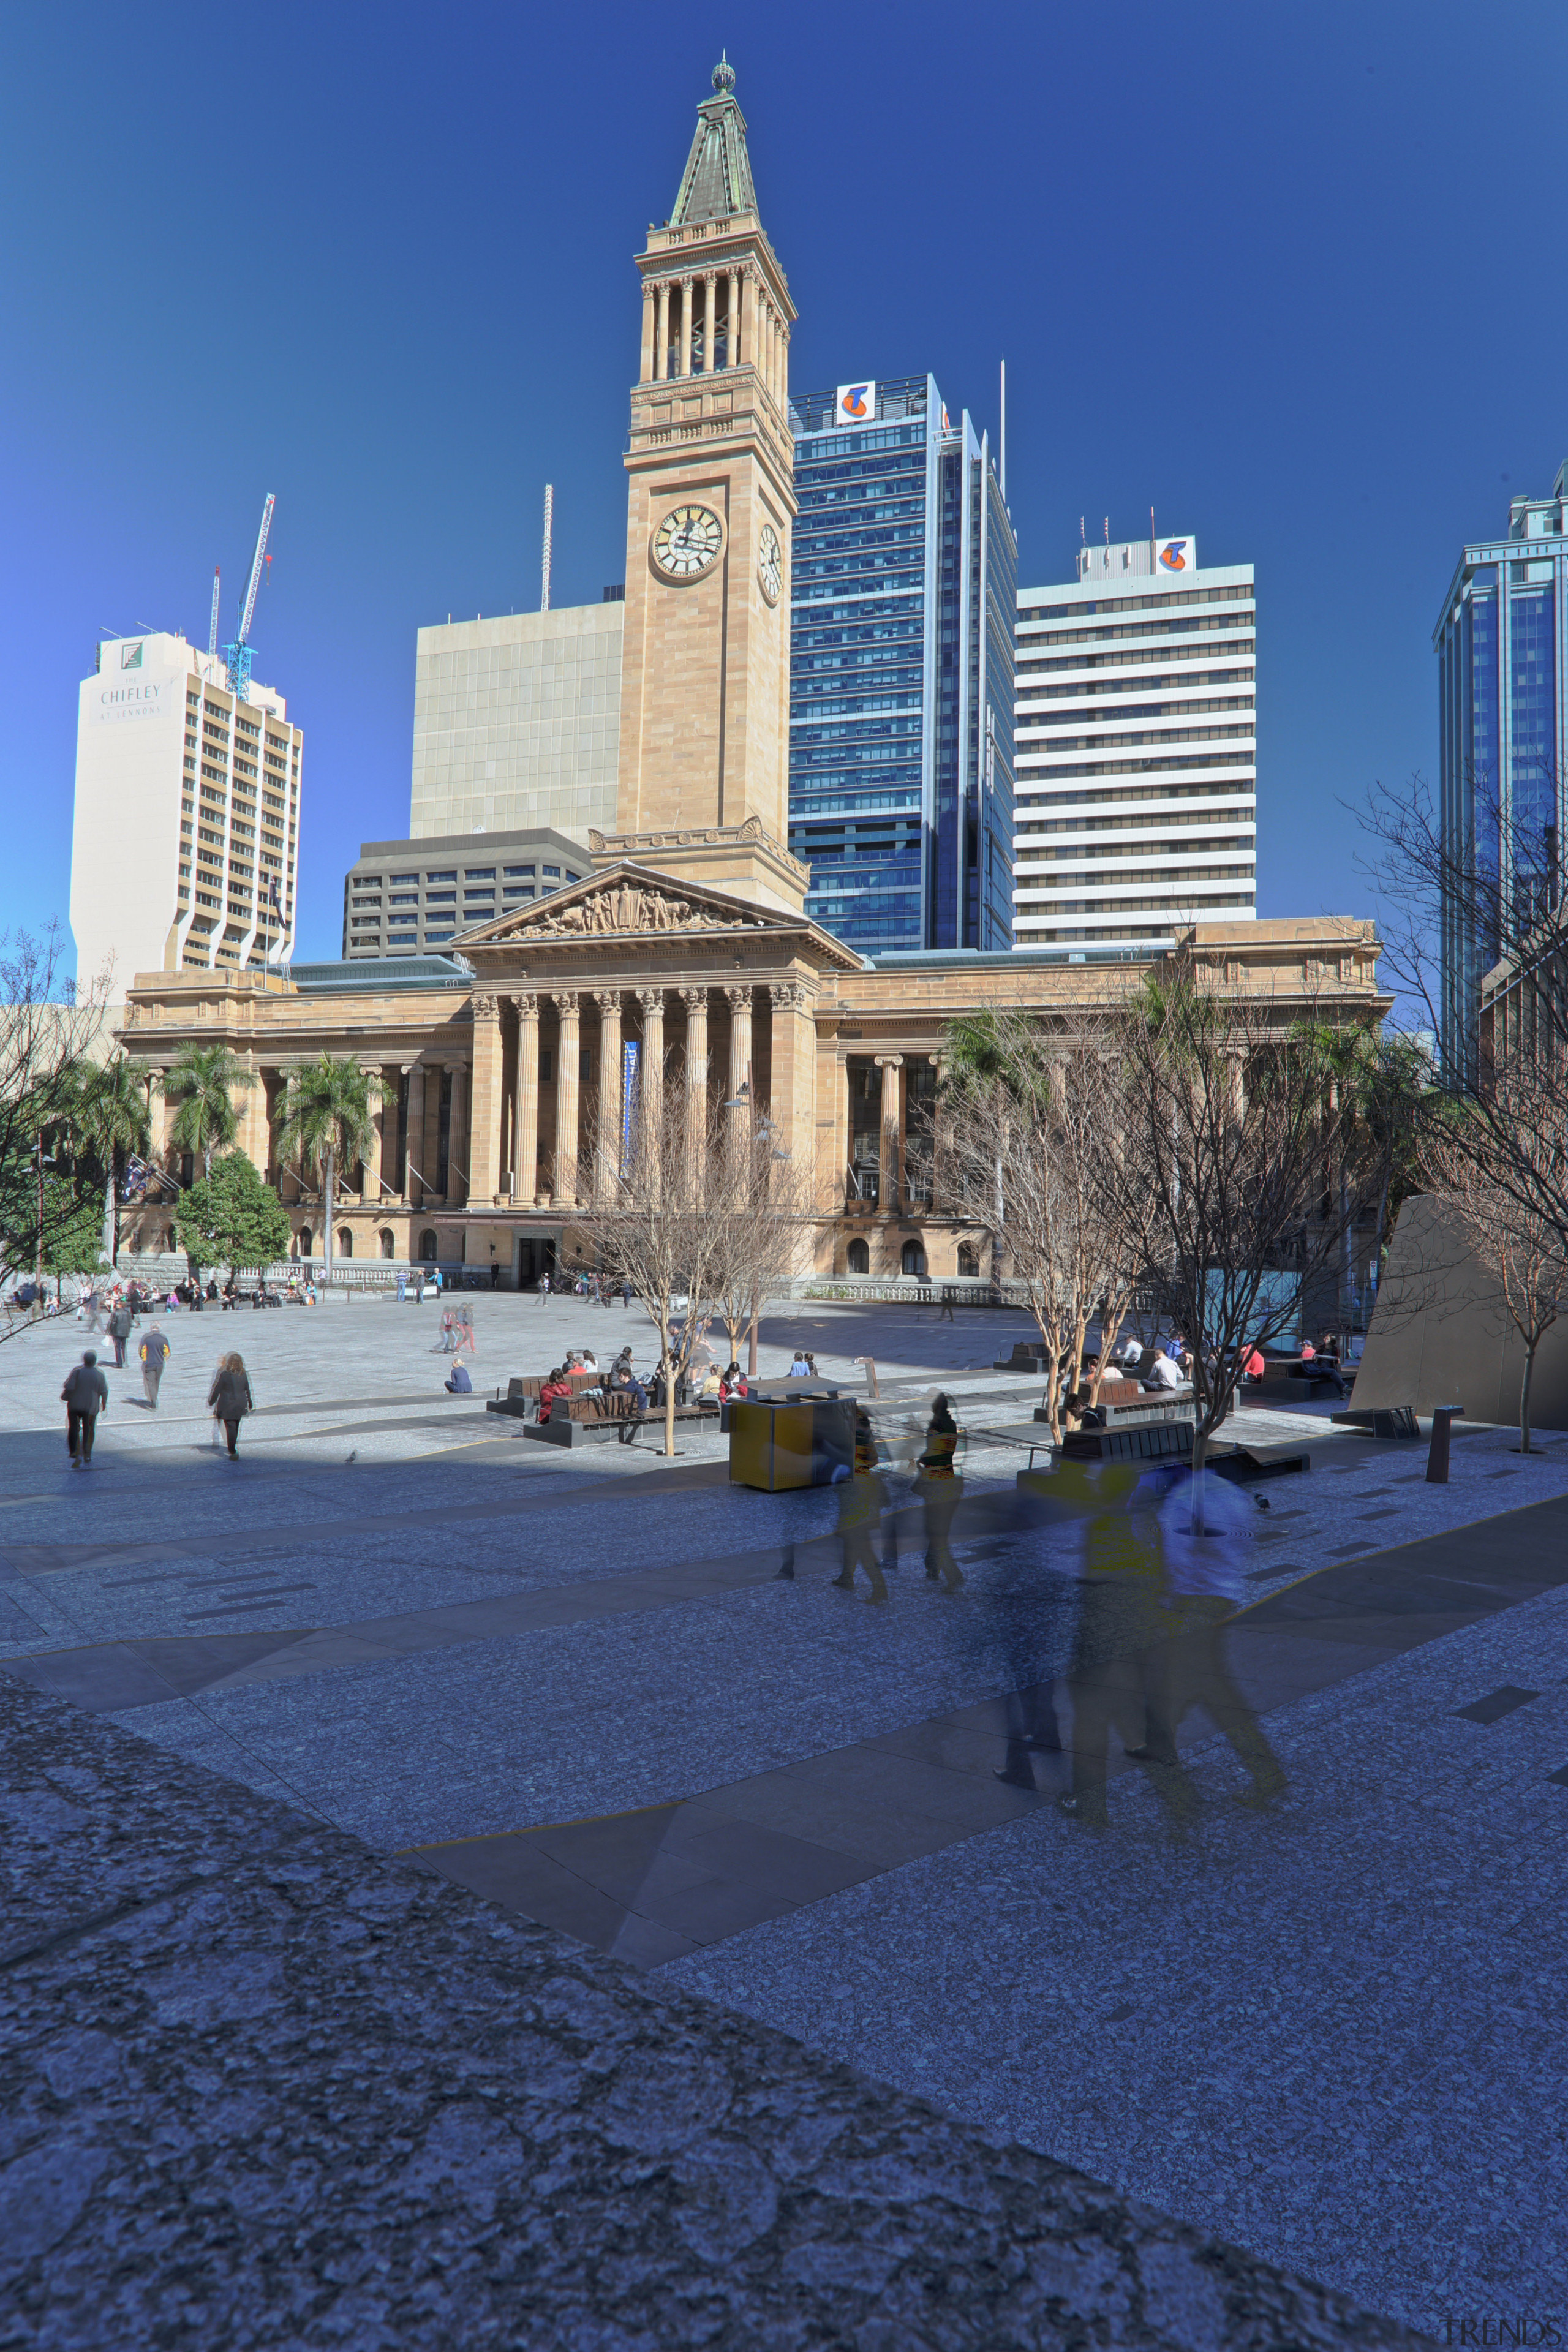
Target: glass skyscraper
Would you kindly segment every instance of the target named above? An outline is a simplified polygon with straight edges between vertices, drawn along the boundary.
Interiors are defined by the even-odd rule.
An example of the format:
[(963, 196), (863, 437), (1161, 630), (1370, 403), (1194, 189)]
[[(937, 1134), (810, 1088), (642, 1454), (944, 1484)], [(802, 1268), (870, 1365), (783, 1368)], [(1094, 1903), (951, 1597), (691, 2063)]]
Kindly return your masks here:
[(1013, 728), (1016, 543), (986, 436), (977, 436), (967, 411), (953, 424), (931, 377), (859, 383), (792, 401), (798, 516), (794, 535), (790, 758), (790, 848), (813, 869), (807, 912), (865, 954), (940, 949), (1006, 950), (1012, 942)]
[[(1446, 889), (1442, 929), (1441, 1048), (1445, 1070), (1456, 1076), (1472, 1066), (1482, 979), (1508, 942), (1483, 933), (1476, 915), (1492, 883), (1512, 896), (1555, 887), (1568, 774), (1568, 467), (1563, 465), (1549, 499), (1514, 499), (1505, 539), (1465, 546), (1434, 632), (1439, 677), (1439, 796), (1445, 861), (1460, 875), (1474, 870), (1480, 887)], [(1528, 920), (1528, 907), (1519, 903), (1510, 923)]]

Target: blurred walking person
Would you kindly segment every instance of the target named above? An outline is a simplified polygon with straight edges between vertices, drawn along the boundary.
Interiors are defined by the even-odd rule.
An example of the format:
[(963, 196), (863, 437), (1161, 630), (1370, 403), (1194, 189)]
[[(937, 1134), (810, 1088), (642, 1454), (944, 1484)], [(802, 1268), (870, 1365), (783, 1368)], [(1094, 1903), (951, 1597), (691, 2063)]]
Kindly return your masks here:
[(68, 1449), (71, 1468), (90, 1469), (96, 1418), (107, 1407), (109, 1397), (107, 1380), (98, 1368), (95, 1350), (85, 1350), (81, 1362), (69, 1372), (60, 1395), (67, 1407)]
[(878, 1472), (876, 1444), (868, 1417), (860, 1410), (856, 1420), (854, 1475), (839, 1484), (839, 1531), (842, 1541), (842, 1573), (832, 1582), (839, 1589), (853, 1590), (858, 1568), (864, 1568), (872, 1585), (871, 1602), (886, 1602), (889, 1591), (871, 1531), (879, 1525), (887, 1501), (882, 1483)]
[(241, 1419), (255, 1408), (248, 1377), (237, 1351), (223, 1357), (206, 1400), (216, 1422), (221, 1423), (226, 1439), (228, 1459), (237, 1460), (237, 1441)]
[(154, 1322), (148, 1328), (139, 1348), (145, 1395), (149, 1407), (156, 1411), (162, 1376), (172, 1349), (169, 1341)]
[(964, 1580), (951, 1548), (951, 1528), (963, 1489), (962, 1479), (956, 1475), (955, 1461), (959, 1433), (946, 1394), (939, 1392), (933, 1401), (924, 1449), (917, 1462), (917, 1491), (922, 1503), (925, 1541), (925, 1570), (928, 1580), (943, 1580), (948, 1591), (957, 1590)]

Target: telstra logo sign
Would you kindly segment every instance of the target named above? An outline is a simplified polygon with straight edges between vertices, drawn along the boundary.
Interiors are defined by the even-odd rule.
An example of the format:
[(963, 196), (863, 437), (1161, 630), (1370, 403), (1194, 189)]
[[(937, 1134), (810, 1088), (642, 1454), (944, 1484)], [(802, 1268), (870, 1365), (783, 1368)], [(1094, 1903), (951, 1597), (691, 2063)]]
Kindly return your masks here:
[(1163, 542), (1158, 551), (1158, 564), (1160, 569), (1177, 572), (1186, 571), (1189, 567), (1187, 550), (1191, 542), (1185, 540), (1173, 540)]
[(858, 425), (874, 421), (876, 413), (877, 384), (874, 381), (838, 386), (837, 394), (836, 420), (840, 424)]

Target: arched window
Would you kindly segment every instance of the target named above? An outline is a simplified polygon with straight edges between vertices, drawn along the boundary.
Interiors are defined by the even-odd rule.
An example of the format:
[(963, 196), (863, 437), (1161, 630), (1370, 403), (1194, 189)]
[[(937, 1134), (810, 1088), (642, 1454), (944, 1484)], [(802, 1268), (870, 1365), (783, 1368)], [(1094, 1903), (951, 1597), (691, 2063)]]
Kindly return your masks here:
[(165, 1233), (163, 1243), (163, 1249), (167, 1254), (174, 1254), (177, 1250), (177, 1237), (174, 1230), (172, 1226)]
[(869, 1257), (868, 1245), (863, 1238), (857, 1238), (850, 1241), (847, 1246), (847, 1271), (852, 1275), (865, 1275), (869, 1273)]
[(352, 1229), (346, 1226), (340, 1228), (337, 1239), (337, 1246), (340, 1255), (346, 1258), (352, 1258), (353, 1252), (353, 1240)]
[(904, 1276), (924, 1279), (928, 1270), (926, 1255), (920, 1243), (914, 1239), (904, 1244), (901, 1255), (901, 1270)]
[(960, 1243), (957, 1253), (957, 1271), (960, 1277), (977, 1278), (980, 1273), (979, 1255), (977, 1249), (972, 1244)]
[(313, 1236), (311, 1229), (303, 1225), (299, 1231), (297, 1237), (299, 1255), (302, 1258), (308, 1258), (311, 1255), (313, 1248)]
[(426, 1229), (420, 1234), (419, 1246), (419, 1255), (422, 1261), (433, 1263), (437, 1260), (437, 1236), (434, 1229)]
[(390, 1260), (395, 1256), (395, 1236), (391, 1229), (383, 1229), (379, 1235), (380, 1253), (384, 1259)]

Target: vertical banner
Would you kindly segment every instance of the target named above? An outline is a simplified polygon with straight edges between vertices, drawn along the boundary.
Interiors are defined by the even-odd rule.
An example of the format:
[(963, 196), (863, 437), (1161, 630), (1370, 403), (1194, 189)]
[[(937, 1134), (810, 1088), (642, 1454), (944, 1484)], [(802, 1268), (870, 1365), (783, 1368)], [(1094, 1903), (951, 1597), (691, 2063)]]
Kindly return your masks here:
[(623, 1180), (628, 1175), (637, 1132), (640, 1040), (625, 1040), (623, 1046), (622, 1118), (620, 1175)]

